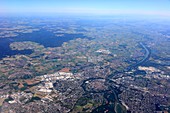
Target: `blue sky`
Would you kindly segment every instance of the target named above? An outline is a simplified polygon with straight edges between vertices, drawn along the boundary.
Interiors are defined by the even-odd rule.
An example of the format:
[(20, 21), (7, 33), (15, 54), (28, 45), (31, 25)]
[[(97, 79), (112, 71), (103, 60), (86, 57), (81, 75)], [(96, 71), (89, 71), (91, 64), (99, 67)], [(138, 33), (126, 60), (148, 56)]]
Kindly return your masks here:
[(0, 13), (48, 13), (68, 13), (95, 14), (128, 14), (139, 15), (137, 14), (144, 15), (151, 15), (166, 16), (170, 16), (170, 0), (0, 0)]

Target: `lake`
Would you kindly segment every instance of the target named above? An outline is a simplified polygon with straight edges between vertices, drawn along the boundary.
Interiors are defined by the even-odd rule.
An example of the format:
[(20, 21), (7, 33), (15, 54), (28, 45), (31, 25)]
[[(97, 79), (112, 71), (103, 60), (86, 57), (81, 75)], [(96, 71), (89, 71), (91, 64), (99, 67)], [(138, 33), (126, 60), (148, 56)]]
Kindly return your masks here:
[(30, 41), (38, 43), (44, 46), (45, 47), (58, 47), (62, 45), (64, 41), (65, 42), (69, 42), (67, 41), (72, 40), (78, 38), (89, 38), (87, 37), (82, 34), (64, 34), (63, 32), (64, 36), (55, 36), (55, 34), (51, 32), (41, 29), (42, 30), (30, 33), (20, 33), (18, 36), (9, 38), (1, 38), (0, 41), (0, 59), (5, 58), (3, 57), (10, 56), (20, 54), (31, 54), (32, 52), (32, 50), (24, 50), (20, 51), (16, 50), (11, 50), (10, 46), (9, 48), (10, 43), (15, 42)]

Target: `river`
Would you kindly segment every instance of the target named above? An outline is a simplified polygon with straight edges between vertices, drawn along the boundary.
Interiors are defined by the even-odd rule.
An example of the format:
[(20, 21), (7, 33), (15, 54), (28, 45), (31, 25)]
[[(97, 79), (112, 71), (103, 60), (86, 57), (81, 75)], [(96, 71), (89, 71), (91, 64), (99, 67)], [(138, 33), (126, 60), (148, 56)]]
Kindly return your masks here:
[[(87, 92), (86, 88), (85, 87), (86, 81), (97, 79), (104, 79), (102, 78), (90, 78), (88, 79), (83, 81), (83, 84), (81, 85), (83, 89), (86, 93), (104, 93), (104, 98), (109, 102), (106, 104), (104, 104), (98, 107), (91, 112), (94, 113), (102, 113), (106, 112), (111, 113), (126, 113), (127, 111), (125, 106), (123, 105), (118, 97), (118, 96), (121, 92), (118, 88), (114, 87), (115, 88), (111, 87), (111, 89), (103, 92)], [(145, 55), (144, 58), (135, 64), (128, 67), (128, 70), (126, 69), (122, 71), (122, 73), (125, 72), (129, 71), (133, 69), (142, 64), (149, 59), (151, 53), (149, 49), (142, 43), (139, 43), (145, 51)], [(113, 80), (110, 80), (110, 76), (108, 76), (105, 80), (106, 82), (110, 82)]]

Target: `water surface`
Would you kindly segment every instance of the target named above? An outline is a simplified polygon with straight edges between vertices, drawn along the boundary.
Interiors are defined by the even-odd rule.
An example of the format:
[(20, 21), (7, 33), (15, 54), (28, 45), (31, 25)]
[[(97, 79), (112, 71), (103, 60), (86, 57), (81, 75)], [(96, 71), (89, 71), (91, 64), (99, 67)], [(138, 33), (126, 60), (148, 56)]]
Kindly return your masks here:
[(38, 43), (46, 47), (58, 47), (62, 45), (64, 41), (65, 42), (69, 42), (67, 41), (72, 40), (78, 38), (88, 38), (82, 34), (65, 34), (62, 36), (55, 36), (55, 34), (53, 33), (42, 29), (42, 30), (31, 33), (25, 33), (27, 34), (22, 33), (21, 32), (18, 36), (9, 38), (1, 38), (0, 41), (0, 59), (5, 58), (3, 57), (10, 56), (20, 54), (30, 54), (33, 52), (30, 50), (24, 50), (20, 51), (16, 50), (11, 50), (10, 46), (9, 48), (10, 43), (15, 42), (30, 41)]

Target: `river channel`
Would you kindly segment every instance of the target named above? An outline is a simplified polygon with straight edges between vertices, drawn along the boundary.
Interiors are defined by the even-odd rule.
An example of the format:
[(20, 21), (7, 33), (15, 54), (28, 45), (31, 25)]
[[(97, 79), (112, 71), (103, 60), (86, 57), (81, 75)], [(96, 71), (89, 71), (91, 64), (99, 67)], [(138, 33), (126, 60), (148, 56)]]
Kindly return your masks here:
[[(121, 92), (118, 88), (114, 87), (110, 87), (110, 89), (102, 92), (98, 91), (100, 92), (93, 91), (95, 92), (92, 91), (88, 92), (85, 86), (86, 86), (86, 82), (91, 80), (100, 79), (105, 79), (103, 78), (90, 78), (85, 80), (84, 80), (81, 86), (83, 88), (84, 92), (89, 93), (102, 93), (104, 94), (104, 98), (109, 102), (106, 104), (104, 104), (98, 107), (91, 112), (94, 113), (106, 113), (104, 112), (111, 113), (126, 113), (128, 112), (125, 107), (124, 105), (123, 107), (123, 105), (118, 97), (118, 96)], [(150, 53), (150, 51), (143, 43), (139, 43), (145, 51), (145, 55), (144, 58), (135, 64), (128, 67), (129, 68), (122, 71), (122, 72), (126, 72), (131, 70), (142, 64), (149, 59), (151, 51)], [(107, 82), (113, 82), (110, 80), (110, 76), (109, 76), (104, 80)]]

